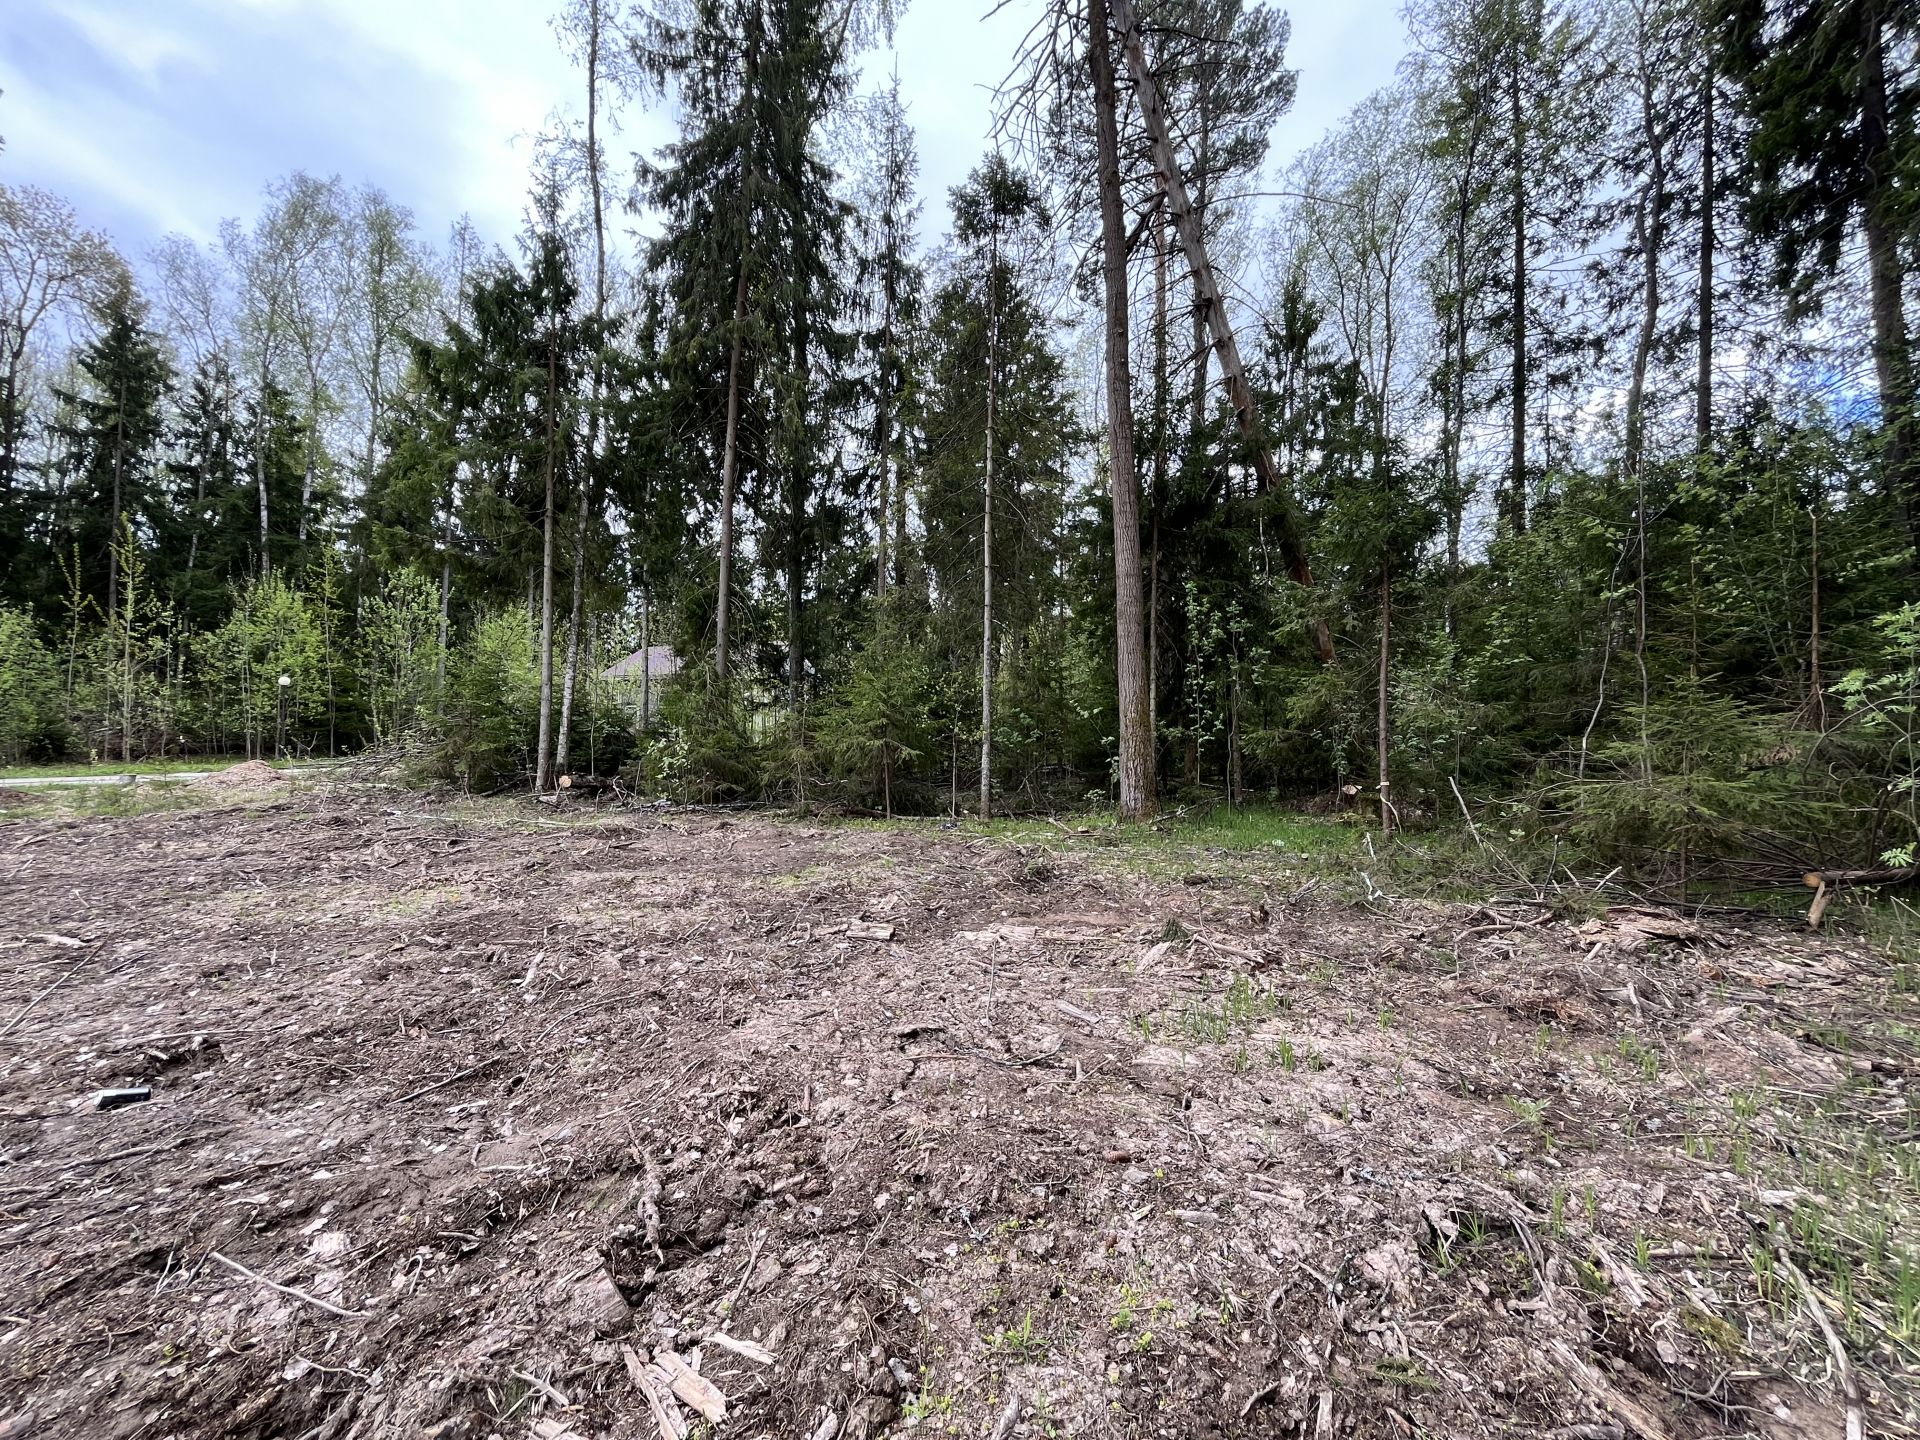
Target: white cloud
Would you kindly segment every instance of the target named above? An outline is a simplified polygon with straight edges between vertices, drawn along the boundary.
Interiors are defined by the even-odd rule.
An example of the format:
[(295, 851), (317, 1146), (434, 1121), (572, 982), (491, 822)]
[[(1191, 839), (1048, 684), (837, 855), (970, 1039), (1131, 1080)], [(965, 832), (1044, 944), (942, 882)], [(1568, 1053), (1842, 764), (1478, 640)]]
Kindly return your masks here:
[[(544, 0), (2, 0), (0, 12), (0, 132), (9, 139), (0, 174), (67, 193), (90, 220), (114, 230), (126, 248), (140, 253), (167, 229), (209, 238), (223, 215), (251, 213), (267, 180), (296, 168), (379, 184), (415, 211), (426, 234), (437, 241), (460, 212), (471, 212), (486, 237), (506, 244), (520, 223), (534, 136), (555, 112), (579, 116), (583, 80), (560, 51)], [(1005, 78), (1041, 0), (1019, 0), (988, 16), (989, 0), (956, 6), (922, 0), (904, 11), (893, 47), (865, 56), (862, 88), (871, 88), (896, 64), (919, 144), (925, 233), (936, 237), (946, 225), (946, 196), (988, 149), (993, 88)], [(1302, 71), (1299, 102), (1276, 130), (1273, 161), (1282, 163), (1370, 90), (1390, 80), (1405, 45), (1395, 0), (1356, 0), (1298, 11), (1290, 62)], [(651, 153), (672, 136), (672, 115), (630, 106), (609, 146), (616, 178), (624, 182), (631, 152)]]

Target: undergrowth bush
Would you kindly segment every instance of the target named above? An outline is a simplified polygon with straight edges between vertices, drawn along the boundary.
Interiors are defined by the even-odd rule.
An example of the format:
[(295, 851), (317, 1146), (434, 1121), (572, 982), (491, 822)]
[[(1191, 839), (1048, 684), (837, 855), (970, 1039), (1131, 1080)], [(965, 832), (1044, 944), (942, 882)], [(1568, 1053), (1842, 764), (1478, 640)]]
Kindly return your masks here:
[(498, 788), (530, 770), (538, 731), (539, 679), (534, 638), (524, 609), (510, 608), (485, 615), (450, 657), (446, 703), (446, 723), (435, 746), (427, 752), (427, 770), (433, 777), (482, 791)]
[(65, 744), (65, 725), (60, 668), (54, 655), (39, 638), (28, 614), (15, 608), (0, 606), (0, 761), (13, 766), (33, 758), (57, 752)]

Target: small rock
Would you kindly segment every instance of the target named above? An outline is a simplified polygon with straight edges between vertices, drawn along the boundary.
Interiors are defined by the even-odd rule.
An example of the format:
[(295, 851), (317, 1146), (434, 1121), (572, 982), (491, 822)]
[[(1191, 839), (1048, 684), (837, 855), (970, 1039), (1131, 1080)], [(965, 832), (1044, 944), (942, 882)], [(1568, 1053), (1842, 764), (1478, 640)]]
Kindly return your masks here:
[(574, 1285), (569, 1302), (567, 1322), (570, 1329), (604, 1337), (622, 1333), (631, 1325), (632, 1311), (624, 1296), (604, 1270), (599, 1270)]

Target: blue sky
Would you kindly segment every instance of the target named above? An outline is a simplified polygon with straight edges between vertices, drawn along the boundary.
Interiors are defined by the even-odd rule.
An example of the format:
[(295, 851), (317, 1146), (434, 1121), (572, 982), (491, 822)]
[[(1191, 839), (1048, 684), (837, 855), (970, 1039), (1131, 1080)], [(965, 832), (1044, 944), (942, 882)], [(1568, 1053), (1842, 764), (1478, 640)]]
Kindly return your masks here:
[[(437, 242), (461, 213), (471, 212), (484, 237), (506, 243), (517, 229), (534, 134), (554, 111), (577, 112), (580, 81), (554, 42), (544, 0), (6, 0), (0, 7), (0, 181), (36, 184), (63, 194), (132, 256), (142, 256), (167, 231), (210, 240), (223, 216), (251, 216), (265, 181), (296, 169), (377, 184), (414, 210), (426, 237)], [(980, 20), (986, 4), (909, 4), (896, 37), (897, 65), (920, 145), (927, 228), (942, 228), (945, 192), (978, 160), (986, 140), (990, 88), (1003, 77), (1039, 0), (1015, 0), (992, 20)], [(1390, 80), (1406, 45), (1396, 0), (1353, 0), (1296, 9), (1292, 62), (1301, 72), (1299, 102), (1275, 133), (1273, 160), (1281, 162), (1314, 140), (1361, 96)], [(617, 165), (634, 148), (650, 150), (670, 134), (671, 117), (628, 106), (612, 146)], [(891, 51), (867, 60), (876, 77), (896, 62)]]

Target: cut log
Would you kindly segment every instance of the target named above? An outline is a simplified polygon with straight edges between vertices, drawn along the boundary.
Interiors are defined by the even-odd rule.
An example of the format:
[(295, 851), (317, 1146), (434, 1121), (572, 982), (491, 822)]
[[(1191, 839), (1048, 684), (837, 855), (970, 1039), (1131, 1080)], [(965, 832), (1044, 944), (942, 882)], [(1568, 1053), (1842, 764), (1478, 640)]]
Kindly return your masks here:
[(1804, 877), (1804, 883), (1810, 888), (1816, 888), (1823, 883), (1830, 886), (1907, 883), (1920, 880), (1920, 866), (1888, 868), (1829, 870), (1809, 872)]
[(686, 1420), (660, 1371), (649, 1364), (645, 1358), (631, 1346), (621, 1346), (623, 1363), (631, 1381), (642, 1393), (648, 1404), (661, 1440), (686, 1440), (688, 1428)]
[[(1262, 490), (1279, 505), (1274, 532), (1291, 579), (1305, 588), (1314, 583), (1291, 492), (1279, 473), (1261, 422), (1205, 242), (1201, 218), (1196, 214), (1179, 164), (1156, 77), (1148, 64), (1132, 0), (1111, 0), (1111, 13), (1132, 78), (1158, 182), (1179, 237), (1220, 363), (1222, 378), (1245, 446)], [(1312, 624), (1315, 649), (1322, 664), (1331, 664), (1335, 657), (1330, 629), (1322, 619)]]
[(708, 1342), (762, 1366), (774, 1364), (777, 1357), (765, 1347), (753, 1341), (739, 1339), (722, 1332), (717, 1332), (708, 1337)]
[(895, 929), (894, 925), (858, 920), (848, 922), (845, 932), (848, 938), (881, 941), (890, 941), (894, 938)]
[(676, 1352), (662, 1350), (654, 1358), (654, 1365), (664, 1375), (673, 1394), (677, 1399), (702, 1415), (709, 1423), (717, 1424), (726, 1418), (726, 1398), (719, 1389), (696, 1371)]
[(1920, 880), (1920, 866), (1812, 871), (1803, 876), (1804, 885), (1816, 891), (1806, 920), (1810, 930), (1819, 930), (1825, 913), (1835, 893), (1841, 888), (1854, 885), (1903, 884)]

